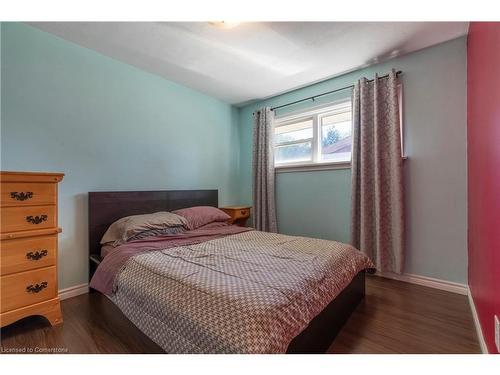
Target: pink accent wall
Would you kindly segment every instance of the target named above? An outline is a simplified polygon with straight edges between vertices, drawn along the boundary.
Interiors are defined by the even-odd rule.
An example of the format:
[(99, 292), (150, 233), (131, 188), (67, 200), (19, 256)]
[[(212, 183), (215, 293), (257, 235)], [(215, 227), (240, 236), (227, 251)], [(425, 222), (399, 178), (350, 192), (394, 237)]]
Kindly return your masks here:
[(468, 49), (467, 88), (468, 113), (467, 117), (468, 176), (468, 276), (469, 284), (478, 314), (486, 344), (490, 353), (497, 353), (494, 337), (494, 314), (500, 316), (500, 23), (471, 22), (468, 35), (467, 45)]

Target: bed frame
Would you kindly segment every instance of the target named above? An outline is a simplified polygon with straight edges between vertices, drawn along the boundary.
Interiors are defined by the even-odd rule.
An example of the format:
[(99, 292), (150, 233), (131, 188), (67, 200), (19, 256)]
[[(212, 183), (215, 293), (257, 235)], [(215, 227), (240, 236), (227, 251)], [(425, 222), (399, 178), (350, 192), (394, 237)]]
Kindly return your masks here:
[[(218, 207), (218, 190), (177, 190), (175, 191), (132, 191), (110, 192), (89, 192), (88, 196), (89, 240), (89, 280), (90, 280), (101, 260), (100, 253), (100, 240), (107, 229), (114, 221), (126, 216), (151, 213), (159, 211), (168, 211), (200, 205)], [(311, 321), (307, 328), (292, 340), (286, 353), (325, 353), (340, 330), (349, 318), (351, 314), (365, 295), (365, 272), (361, 271), (350, 283), (322, 312)]]

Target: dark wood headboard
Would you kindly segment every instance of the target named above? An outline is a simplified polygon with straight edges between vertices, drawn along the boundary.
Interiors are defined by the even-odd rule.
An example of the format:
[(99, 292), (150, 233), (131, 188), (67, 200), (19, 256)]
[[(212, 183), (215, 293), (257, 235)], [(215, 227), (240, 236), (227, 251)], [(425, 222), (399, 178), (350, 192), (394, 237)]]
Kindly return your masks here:
[(168, 211), (195, 206), (211, 206), (218, 207), (218, 190), (177, 190), (173, 191), (131, 191), (109, 192), (88, 192), (89, 243), (89, 254), (91, 261), (91, 266), (89, 272), (91, 277), (94, 270), (92, 259), (99, 259), (101, 249), (100, 240), (109, 226), (115, 221), (123, 217), (134, 215), (151, 213), (161, 211)]

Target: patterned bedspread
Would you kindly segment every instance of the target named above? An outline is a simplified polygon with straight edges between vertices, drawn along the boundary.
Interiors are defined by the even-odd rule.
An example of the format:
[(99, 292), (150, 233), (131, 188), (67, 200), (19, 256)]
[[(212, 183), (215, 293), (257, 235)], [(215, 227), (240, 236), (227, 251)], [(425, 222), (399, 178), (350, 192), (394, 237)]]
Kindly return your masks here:
[(147, 252), (130, 258), (115, 280), (116, 293), (110, 297), (113, 301), (134, 324), (168, 353), (284, 353), (290, 343), (328, 303), (344, 289), (358, 272), (374, 266), (367, 257), (351, 246), (337, 242), (254, 231), (250, 231), (213, 240), (194, 245)]

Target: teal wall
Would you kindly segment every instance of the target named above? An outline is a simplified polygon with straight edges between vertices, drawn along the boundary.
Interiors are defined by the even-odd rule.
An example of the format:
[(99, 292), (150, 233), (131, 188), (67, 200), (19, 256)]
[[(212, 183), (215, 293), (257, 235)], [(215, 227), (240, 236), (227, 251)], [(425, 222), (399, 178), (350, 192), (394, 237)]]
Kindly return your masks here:
[(345, 242), (349, 242), (350, 232), (349, 218), (350, 214), (350, 199), (351, 195), (350, 170), (344, 169), (333, 171), (312, 171), (296, 173), (281, 173), (277, 175), (276, 195), (278, 214), (278, 224), (280, 232), (290, 234), (301, 235)]
[(26, 25), (15, 23), (1, 23), (1, 170), (55, 171), (67, 174), (60, 186), (60, 200), (59, 217), (63, 232), (60, 239), (59, 272), (60, 289), (87, 282), (87, 191), (107, 190), (190, 189), (219, 188), (221, 204), (238, 203), (239, 187), (232, 183), (237, 181), (238, 157), (238, 142), (237, 109), (220, 101), (140, 70)]
[[(466, 283), (467, 256), (466, 251), (467, 217), (466, 202), (466, 42), (464, 37), (328, 80), (282, 95), (248, 105), (240, 109), (240, 174), (242, 203), (251, 203), (252, 112), (263, 105), (275, 106), (352, 84), (363, 75), (370, 78), (377, 73), (386, 73), (392, 68), (403, 71), (404, 99), (405, 148), (408, 159), (404, 163), (406, 198), (407, 250), (406, 273), (414, 274), (461, 283)], [(279, 230), (283, 233), (348, 241), (350, 228), (350, 170), (339, 170), (284, 173), (278, 173), (276, 179), (276, 191)], [(345, 92), (336, 95), (350, 95)], [(298, 107), (286, 109), (295, 111)], [(322, 101), (333, 100), (327, 97)]]

